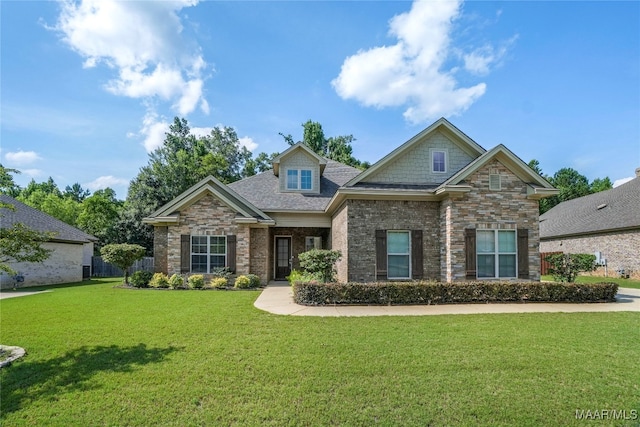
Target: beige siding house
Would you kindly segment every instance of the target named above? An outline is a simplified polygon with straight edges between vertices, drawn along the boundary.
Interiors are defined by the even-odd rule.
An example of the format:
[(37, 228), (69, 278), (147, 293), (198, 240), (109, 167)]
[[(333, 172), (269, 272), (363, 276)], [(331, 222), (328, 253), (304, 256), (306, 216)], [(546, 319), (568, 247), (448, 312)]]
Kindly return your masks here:
[[(3, 204), (12, 205), (13, 209), (2, 208), (0, 214), (0, 224), (2, 228), (9, 228), (15, 223), (21, 223), (30, 228), (42, 232), (52, 232), (55, 237), (41, 246), (52, 251), (50, 256), (41, 263), (15, 262), (8, 265), (24, 278), (24, 282), (20, 283), (20, 287), (38, 286), (65, 283), (79, 282), (83, 280), (83, 269), (86, 273), (91, 267), (91, 259), (96, 238), (51, 216), (24, 204), (6, 195), (0, 195), (0, 200)], [(6, 273), (0, 271), (0, 287), (5, 288), (10, 288), (14, 286), (15, 282), (14, 278)]]
[(298, 254), (313, 248), (339, 249), (343, 255), (337, 266), (339, 281), (358, 281), (430, 279), (450, 282), (454, 281), (498, 278), (540, 280), (538, 200), (558, 192), (502, 144), (487, 151), (446, 120), (440, 119), (365, 171), (320, 157), (302, 143), (292, 146), (274, 160), (272, 170), (226, 185), (211, 177), (206, 178), (144, 220), (155, 227), (155, 269), (167, 273), (209, 273), (217, 267), (228, 267), (236, 274), (257, 274), (263, 282), (285, 279), (292, 269), (299, 268)]

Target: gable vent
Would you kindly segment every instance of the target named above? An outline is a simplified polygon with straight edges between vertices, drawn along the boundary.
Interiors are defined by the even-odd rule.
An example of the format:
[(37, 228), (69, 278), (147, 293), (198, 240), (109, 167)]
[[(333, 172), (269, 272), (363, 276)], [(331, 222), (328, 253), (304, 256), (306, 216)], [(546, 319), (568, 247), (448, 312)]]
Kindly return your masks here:
[(501, 189), (501, 176), (498, 174), (490, 174), (489, 177), (489, 189), (493, 191), (500, 191)]

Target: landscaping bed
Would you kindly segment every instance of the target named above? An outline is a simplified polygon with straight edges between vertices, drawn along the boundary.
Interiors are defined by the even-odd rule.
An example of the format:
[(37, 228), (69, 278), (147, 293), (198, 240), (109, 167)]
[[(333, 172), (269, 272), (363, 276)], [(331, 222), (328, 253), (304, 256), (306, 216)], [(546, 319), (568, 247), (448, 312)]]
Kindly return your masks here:
[(581, 303), (614, 302), (618, 287), (616, 283), (594, 283), (588, 284), (529, 282), (500, 282), (496, 281), (452, 283), (430, 282), (388, 282), (366, 283), (320, 283), (316, 281), (298, 281), (293, 284), (294, 301), (298, 304), (307, 305), (429, 305), (467, 303), (540, 302), (558, 302)]

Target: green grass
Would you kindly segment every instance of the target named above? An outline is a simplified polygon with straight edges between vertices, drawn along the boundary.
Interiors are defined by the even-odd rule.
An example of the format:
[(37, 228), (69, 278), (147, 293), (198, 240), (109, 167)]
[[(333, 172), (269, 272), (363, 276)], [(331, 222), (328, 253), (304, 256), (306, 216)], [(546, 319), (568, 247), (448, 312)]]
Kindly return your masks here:
[[(628, 279), (609, 277), (585, 276), (578, 276), (575, 283), (593, 283), (610, 282), (618, 284), (620, 287), (640, 289), (640, 280)], [(554, 281), (553, 276), (549, 275), (545, 275), (540, 280), (547, 281)]]
[[(333, 318), (274, 316), (252, 307), (259, 291), (162, 291), (113, 288), (119, 280), (93, 280), (94, 285), (56, 288), (54, 292), (0, 301), (1, 344), (25, 347), (28, 356), (1, 370), (1, 424), (6, 426), (145, 425), (181, 426), (202, 425), (488, 425), (585, 425), (585, 420), (575, 420), (576, 410), (640, 410), (640, 313), (556, 313), (399, 317)], [(599, 425), (620, 425), (620, 421), (596, 421)]]

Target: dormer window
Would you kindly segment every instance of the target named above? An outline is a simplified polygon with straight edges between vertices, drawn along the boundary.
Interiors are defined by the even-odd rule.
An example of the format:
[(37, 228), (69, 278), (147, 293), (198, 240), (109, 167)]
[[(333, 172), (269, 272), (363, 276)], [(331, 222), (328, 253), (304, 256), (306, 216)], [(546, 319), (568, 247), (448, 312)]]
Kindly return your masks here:
[(286, 186), (287, 190), (312, 190), (312, 171), (309, 169), (288, 169), (287, 172), (287, 177)]

